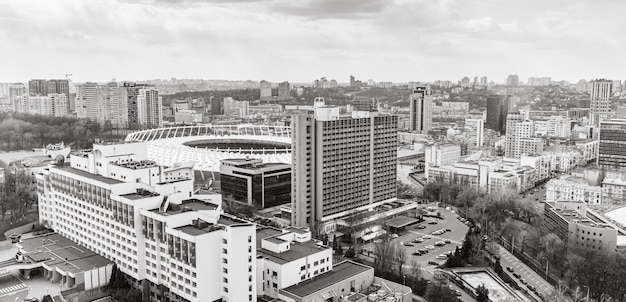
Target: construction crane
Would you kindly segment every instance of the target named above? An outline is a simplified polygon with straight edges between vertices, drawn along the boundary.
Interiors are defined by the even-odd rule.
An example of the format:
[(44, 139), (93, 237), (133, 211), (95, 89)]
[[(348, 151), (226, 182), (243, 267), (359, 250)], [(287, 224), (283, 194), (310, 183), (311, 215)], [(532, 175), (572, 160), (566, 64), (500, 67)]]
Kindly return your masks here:
[(60, 75), (65, 76), (65, 77), (68, 81), (70, 78), (68, 77), (73, 76), (73, 74), (67, 73), (58, 73), (56, 74), (50, 74), (48, 75), (53, 75), (57, 76)]

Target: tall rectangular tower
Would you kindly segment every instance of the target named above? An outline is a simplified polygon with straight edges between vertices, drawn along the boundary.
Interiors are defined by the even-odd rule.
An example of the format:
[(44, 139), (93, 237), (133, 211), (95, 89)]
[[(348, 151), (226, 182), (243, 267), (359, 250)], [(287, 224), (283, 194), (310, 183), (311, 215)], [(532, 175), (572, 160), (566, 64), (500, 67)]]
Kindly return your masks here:
[(497, 131), (501, 134), (506, 133), (506, 124), (507, 116), (509, 112), (511, 104), (510, 96), (506, 95), (492, 95), (487, 98), (487, 107), (486, 128), (491, 129)]
[(416, 87), (410, 97), (409, 126), (409, 131), (426, 132), (432, 128), (432, 113), (433, 107), (431, 90), (427, 87)]
[(44, 79), (34, 79), (29, 81), (28, 86), (29, 92), (30, 94), (41, 95), (46, 95), (48, 94), (47, 85), (47, 81)]
[(608, 120), (600, 121), (599, 138), (599, 148), (598, 165), (619, 168), (626, 168), (626, 119), (610, 119)]
[(286, 81), (278, 84), (278, 98), (279, 100), (283, 100), (290, 99), (290, 83)]
[(591, 96), (590, 107), (591, 125), (598, 126), (601, 120), (607, 119), (609, 113), (611, 108), (610, 100), (612, 93), (613, 82), (609, 80), (603, 79), (599, 79), (597, 80), (591, 81)]
[(268, 101), (272, 99), (272, 92), (271, 83), (267, 81), (263, 80), (261, 81), (260, 82), (260, 100), (263, 101)]
[(355, 111), (351, 116), (340, 116), (337, 107), (321, 107), (316, 109), (315, 115), (297, 115), (292, 117), (292, 161), (293, 165), (292, 184), (292, 226), (313, 226), (320, 222), (324, 232), (334, 231), (335, 227), (334, 221), (356, 212), (367, 210), (396, 198), (397, 124), (397, 116), (380, 115), (376, 112)]
[(481, 117), (481, 119), (465, 119), (465, 136), (470, 146), (477, 147), (482, 147), (484, 142), (484, 121)]

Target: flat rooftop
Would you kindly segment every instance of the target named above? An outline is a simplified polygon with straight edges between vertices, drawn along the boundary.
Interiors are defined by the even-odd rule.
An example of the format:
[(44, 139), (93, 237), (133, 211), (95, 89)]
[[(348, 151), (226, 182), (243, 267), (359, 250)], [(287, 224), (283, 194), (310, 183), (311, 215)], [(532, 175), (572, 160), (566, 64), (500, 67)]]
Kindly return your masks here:
[(161, 215), (166, 216), (174, 215), (188, 211), (211, 210), (217, 210), (218, 206), (208, 201), (201, 200), (196, 198), (191, 198), (189, 199), (183, 200), (181, 204), (170, 204), (168, 208), (165, 212), (160, 212), (159, 208), (151, 210), (152, 212), (157, 213)]
[(25, 252), (24, 256), (26, 261), (32, 263), (43, 263), (51, 268), (66, 272), (78, 273), (90, 270), (96, 267), (102, 267), (112, 263), (112, 262), (90, 250), (77, 244), (70, 240), (56, 233), (53, 233), (22, 240), (19, 244)]
[[(258, 246), (258, 253), (272, 261), (277, 263), (282, 264), (306, 257), (307, 256), (315, 254), (327, 249), (327, 247), (319, 247), (314, 241), (310, 240), (302, 243), (298, 242), (294, 242), (290, 245), (290, 249), (281, 253), (277, 253), (261, 248), (261, 245)], [(267, 240), (272, 241), (276, 243), (282, 243), (286, 241), (278, 238), (267, 238)]]
[(216, 224), (211, 224), (206, 222), (201, 225), (187, 225), (175, 228), (175, 229), (193, 236), (201, 235), (215, 231), (224, 229), (226, 226), (230, 226), (238, 224), (243, 225), (251, 224), (251, 222), (232, 217), (222, 214), (218, 220)]
[(396, 228), (400, 228), (418, 222), (418, 220), (416, 219), (404, 216), (397, 216), (385, 222), (385, 225)]
[(283, 291), (299, 297), (303, 298), (320, 291), (342, 281), (364, 272), (371, 270), (373, 276), (373, 268), (351, 261), (344, 261), (333, 266), (332, 270), (326, 273), (320, 275), (314, 278), (292, 286), (280, 291)]
[(89, 173), (89, 172), (70, 167), (71, 166), (62, 165), (64, 166), (56, 166), (57, 169), (79, 176), (108, 184), (120, 184), (124, 182), (115, 179), (109, 178), (96, 174)]

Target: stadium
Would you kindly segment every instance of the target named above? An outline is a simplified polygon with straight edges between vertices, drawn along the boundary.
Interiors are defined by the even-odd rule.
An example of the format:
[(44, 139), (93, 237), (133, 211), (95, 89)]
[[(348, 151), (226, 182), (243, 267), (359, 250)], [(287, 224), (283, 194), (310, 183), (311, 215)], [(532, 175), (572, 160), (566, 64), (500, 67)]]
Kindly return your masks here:
[(171, 166), (176, 163), (189, 162), (195, 162), (195, 170), (219, 172), (220, 160), (230, 158), (245, 158), (249, 157), (261, 159), (266, 162), (291, 163), (291, 128), (286, 126), (254, 125), (250, 124), (232, 125), (219, 125), (203, 124), (205, 125), (180, 126), (143, 130), (128, 134), (125, 141), (146, 141), (148, 158), (155, 161), (160, 165)]

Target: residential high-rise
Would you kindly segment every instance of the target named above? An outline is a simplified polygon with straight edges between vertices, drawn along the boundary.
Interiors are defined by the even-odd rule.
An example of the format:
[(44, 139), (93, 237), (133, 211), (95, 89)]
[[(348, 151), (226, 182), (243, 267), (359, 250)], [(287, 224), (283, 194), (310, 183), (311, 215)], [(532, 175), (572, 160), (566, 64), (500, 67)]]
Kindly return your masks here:
[(151, 301), (188, 301), (193, 302), (216, 301), (256, 301), (257, 286), (256, 257), (256, 224), (222, 213), (220, 194), (196, 195), (193, 191), (193, 162), (171, 167), (162, 167), (147, 159), (147, 148), (145, 143), (127, 143), (122, 144), (94, 144), (93, 151), (70, 155), (69, 164), (50, 167), (37, 175), (39, 223), (90, 250), (116, 263), (120, 270), (143, 288), (144, 296)]
[(286, 81), (284, 82), (279, 83), (278, 88), (278, 99), (281, 100), (287, 100), (291, 98), (290, 93), (290, 83)]
[(263, 101), (268, 101), (272, 99), (272, 91), (271, 82), (270, 82), (263, 80), (261, 81), (260, 82), (260, 100)]
[(626, 168), (626, 119), (611, 119), (600, 121), (599, 134), (599, 146), (598, 165), (619, 168)]
[(223, 99), (219, 98), (211, 97), (211, 111), (212, 115), (223, 115)]
[(485, 121), (482, 119), (473, 119), (465, 118), (465, 136), (469, 145), (473, 147), (482, 147), (484, 142), (484, 125)]
[(611, 105), (610, 100), (612, 93), (613, 82), (611, 80), (601, 79), (590, 81), (591, 89), (590, 114), (591, 119), (590, 120), (591, 125), (598, 126), (601, 120), (606, 119), (611, 109)]
[(383, 115), (376, 112), (353, 111), (351, 116), (339, 116), (339, 107), (317, 107), (314, 115), (293, 115), (292, 120), (292, 226), (313, 226), (319, 223), (324, 233), (336, 230), (335, 220), (360, 211), (366, 211), (396, 198), (397, 150), (397, 139), (398, 125), (397, 116)]
[(163, 123), (162, 112), (162, 99), (159, 95), (159, 90), (152, 86), (147, 86), (139, 89), (137, 99), (138, 118), (139, 124), (144, 127), (151, 128), (162, 127)]
[(487, 78), (486, 76), (482, 76), (480, 79), (480, 85), (485, 86), (487, 85)]
[(47, 81), (47, 94), (63, 94), (66, 96), (67, 102), (67, 110), (68, 112), (72, 111), (70, 107), (70, 103), (69, 101), (70, 99), (69, 80), (65, 79), (52, 79)]
[(121, 96), (122, 102), (126, 102), (127, 114), (127, 127), (130, 129), (136, 129), (140, 126), (138, 100), (139, 90), (147, 87), (150, 85), (144, 84), (138, 84), (130, 82), (124, 82), (122, 87)]
[(487, 105), (486, 128), (491, 129), (497, 131), (501, 134), (506, 133), (506, 122), (507, 116), (509, 112), (511, 104), (511, 100), (510, 96), (506, 95), (490, 95), (487, 99)]
[(534, 125), (533, 121), (528, 119), (528, 117), (521, 113), (510, 113), (507, 117), (505, 145), (505, 156), (512, 158), (519, 158), (523, 155), (530, 154), (537, 154), (543, 152), (543, 142), (541, 138), (534, 138)]
[(517, 75), (509, 75), (506, 80), (506, 85), (511, 86), (518, 86), (519, 84), (519, 76)]
[(415, 88), (410, 96), (409, 127), (409, 131), (426, 132), (432, 128), (432, 114), (433, 108), (432, 91), (427, 87), (421, 86)]
[(37, 95), (47, 95), (48, 93), (48, 89), (47, 80), (43, 79), (31, 79), (33, 80), (29, 80), (28, 86), (28, 90), (30, 94)]
[(87, 82), (76, 86), (77, 90), (75, 110), (78, 118), (87, 118), (93, 120), (98, 121), (102, 120), (101, 116), (102, 110), (102, 105), (98, 103), (98, 84), (93, 82)]

